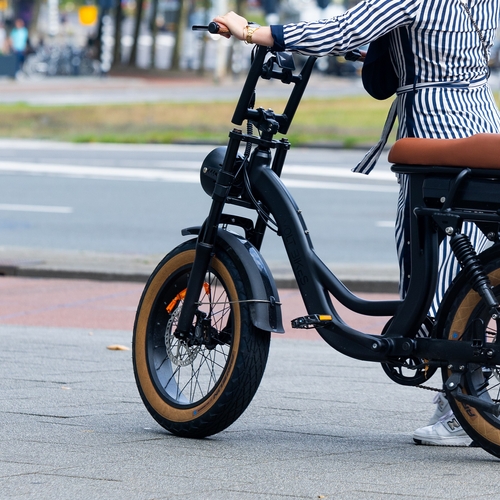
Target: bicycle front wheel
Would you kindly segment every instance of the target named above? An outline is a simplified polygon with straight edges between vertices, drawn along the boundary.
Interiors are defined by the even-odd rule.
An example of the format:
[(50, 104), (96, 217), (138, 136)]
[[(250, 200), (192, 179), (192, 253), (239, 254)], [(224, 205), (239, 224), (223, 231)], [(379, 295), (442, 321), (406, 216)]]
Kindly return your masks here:
[[(485, 334), (486, 342), (494, 342), (499, 334), (496, 321), (492, 320), (486, 304), (470, 286), (465, 286), (457, 296), (449, 312), (445, 332), (446, 336), (449, 340), (470, 342), (476, 337), (480, 328)], [(464, 429), (474, 441), (484, 449), (495, 456), (500, 458), (500, 419), (487, 411), (457, 401), (448, 393), (450, 405), (455, 415)], [(466, 368), (463, 378), (463, 393), (469, 395), (480, 398), (489, 403), (500, 401), (500, 365), (486, 366), (479, 364), (469, 364)], [(496, 297), (500, 300), (500, 258), (496, 258), (485, 266), (485, 270), (488, 275)], [(451, 374), (447, 368), (443, 368), (442, 373), (445, 383)]]
[(137, 311), (133, 341), (133, 362), (137, 385), (144, 404), (153, 417), (162, 427), (179, 436), (201, 438), (220, 432), (229, 426), (244, 412), (257, 390), (264, 372), (269, 350), (270, 333), (259, 330), (252, 325), (245, 289), (245, 276), (240, 272), (236, 262), (223, 249), (217, 249), (206, 274), (195, 318), (197, 326), (194, 339), (184, 340), (176, 337), (175, 332), (195, 254), (195, 239), (174, 249), (157, 267), (146, 286)]

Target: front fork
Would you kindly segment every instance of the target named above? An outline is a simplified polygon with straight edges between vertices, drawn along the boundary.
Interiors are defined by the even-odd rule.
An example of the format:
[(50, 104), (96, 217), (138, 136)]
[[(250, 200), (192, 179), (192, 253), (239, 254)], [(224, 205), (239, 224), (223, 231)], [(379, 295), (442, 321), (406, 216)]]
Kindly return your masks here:
[(198, 237), (194, 262), (189, 278), (183, 306), (179, 318), (175, 335), (180, 339), (187, 339), (191, 337), (193, 321), (198, 305), (199, 296), (205, 279), (205, 275), (209, 265), (216, 239), (217, 231), (222, 212), (235, 175), (236, 158), (241, 141), (237, 133), (232, 133), (230, 138), (221, 170), (219, 172), (212, 197), (212, 202), (209, 214), (202, 228)]
[[(205, 276), (212, 257), (222, 212), (235, 178), (237, 165), (236, 159), (243, 136), (239, 130), (232, 131), (221, 169), (218, 174), (212, 197), (212, 204), (207, 218), (199, 234), (196, 246), (196, 251), (192, 269), (189, 278), (183, 306), (179, 318), (175, 334), (177, 338), (188, 340), (193, 336), (193, 320), (197, 310), (199, 297), (205, 280)], [(254, 152), (251, 158), (249, 168), (253, 167), (256, 163), (269, 166), (271, 161), (271, 153), (269, 148), (262, 148), (258, 147)], [(258, 220), (256, 237), (261, 243), (265, 228), (259, 227), (260, 218)], [(280, 161), (284, 161), (284, 157), (280, 157)]]

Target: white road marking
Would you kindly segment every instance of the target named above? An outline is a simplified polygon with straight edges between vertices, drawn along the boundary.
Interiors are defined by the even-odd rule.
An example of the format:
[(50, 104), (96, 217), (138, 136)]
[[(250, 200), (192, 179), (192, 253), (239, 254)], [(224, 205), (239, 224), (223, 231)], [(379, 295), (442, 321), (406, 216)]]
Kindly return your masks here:
[(69, 214), (73, 212), (73, 208), (65, 206), (57, 206), (35, 205), (13, 204), (0, 204), (0, 211), (10, 211), (31, 212), (54, 213)]
[[(189, 161), (168, 162), (173, 168), (131, 168), (34, 163), (9, 161), (0, 161), (0, 172), (20, 173), (31, 175), (49, 175), (78, 178), (153, 181), (189, 183), (199, 183), (198, 163)], [(312, 167), (297, 165), (290, 165), (284, 175), (283, 181), (287, 187), (299, 188), (380, 192), (397, 192), (399, 189), (393, 174), (389, 172), (379, 172), (369, 176), (358, 174), (336, 167)], [(324, 178), (321, 180), (299, 179), (288, 177), (291, 175), (296, 176), (316, 176)], [(326, 178), (333, 178), (352, 179), (353, 182), (331, 182), (324, 180)], [(366, 182), (373, 181), (387, 181), (387, 184)]]
[(286, 186), (290, 188), (328, 189), (333, 190), (355, 191), (376, 192), (392, 192), (397, 193), (400, 189), (396, 186), (385, 185), (377, 184), (368, 184), (360, 183), (361, 184), (320, 181), (315, 181), (292, 179), (283, 178), (283, 181)]
[(298, 164), (288, 165), (285, 164), (284, 170), (284, 174), (303, 175), (309, 175), (325, 177), (331, 177), (348, 178), (357, 181), (365, 182), (368, 181), (386, 181), (396, 184), (396, 177), (394, 173), (389, 171), (372, 171), (369, 175), (351, 172), (351, 170), (337, 167), (310, 166), (306, 165), (296, 165)]
[(111, 179), (134, 180), (190, 182), (189, 183), (199, 182), (199, 174), (194, 172), (180, 171), (161, 169), (147, 169), (104, 167), (69, 165), (48, 164), (36, 163), (26, 163), (6, 161), (0, 161), (0, 172), (10, 172), (40, 175), (52, 175), (70, 177), (100, 179)]

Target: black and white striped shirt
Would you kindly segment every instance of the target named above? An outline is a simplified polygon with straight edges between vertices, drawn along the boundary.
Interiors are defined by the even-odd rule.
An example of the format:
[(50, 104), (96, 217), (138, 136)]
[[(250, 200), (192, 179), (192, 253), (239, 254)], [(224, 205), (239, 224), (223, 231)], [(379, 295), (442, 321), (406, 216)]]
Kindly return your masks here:
[[(364, 45), (386, 33), (391, 32), (391, 52), (393, 61), (402, 86), (425, 82), (478, 83), (469, 88), (443, 87), (429, 88), (402, 94), (398, 103), (399, 130), (398, 137), (408, 136), (442, 138), (464, 137), (481, 132), (500, 133), (500, 116), (491, 92), (486, 82), (488, 71), (482, 43), (460, 0), (365, 0), (343, 14), (334, 18), (272, 27), (273, 37), (286, 50), (314, 56), (339, 55)], [(472, 16), (490, 50), (495, 38), (500, 14), (499, 0), (468, 0)], [(407, 34), (411, 50), (405, 52), (401, 40), (401, 29)], [(408, 98), (415, 99), (409, 108), (406, 102)], [(412, 111), (412, 117), (407, 117), (407, 109)]]

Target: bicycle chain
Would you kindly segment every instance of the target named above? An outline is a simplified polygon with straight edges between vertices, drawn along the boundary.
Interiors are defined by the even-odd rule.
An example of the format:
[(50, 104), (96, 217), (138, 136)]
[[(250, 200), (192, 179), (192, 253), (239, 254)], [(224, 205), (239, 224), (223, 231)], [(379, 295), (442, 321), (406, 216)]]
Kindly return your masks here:
[[(430, 387), (422, 385), (417, 385), (414, 387), (418, 388), (434, 392), (445, 393), (445, 390), (432, 387)], [(491, 400), (495, 403), (500, 403), (500, 399), (493, 399)]]
[(416, 385), (415, 387), (430, 391), (438, 392), (441, 393), (445, 393), (444, 389), (440, 389), (432, 387), (430, 387), (422, 385)]

